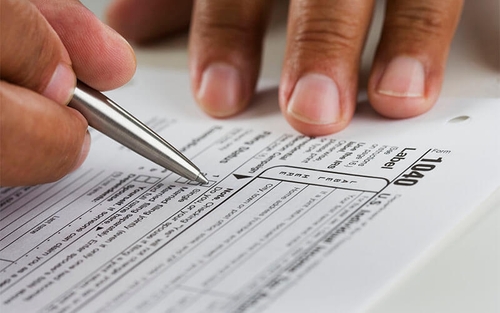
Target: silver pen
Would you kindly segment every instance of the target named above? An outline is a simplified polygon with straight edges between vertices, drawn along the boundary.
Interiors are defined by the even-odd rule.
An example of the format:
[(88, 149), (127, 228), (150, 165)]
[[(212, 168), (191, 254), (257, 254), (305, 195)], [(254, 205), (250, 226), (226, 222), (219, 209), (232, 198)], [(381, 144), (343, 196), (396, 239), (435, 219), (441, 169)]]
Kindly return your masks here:
[(87, 120), (89, 125), (102, 133), (157, 164), (177, 174), (190, 180), (204, 184), (209, 183), (207, 179), (195, 165), (180, 152), (160, 136), (121, 107), (101, 93), (79, 81), (78, 80), (73, 97), (69, 104), (69, 106), (79, 111)]

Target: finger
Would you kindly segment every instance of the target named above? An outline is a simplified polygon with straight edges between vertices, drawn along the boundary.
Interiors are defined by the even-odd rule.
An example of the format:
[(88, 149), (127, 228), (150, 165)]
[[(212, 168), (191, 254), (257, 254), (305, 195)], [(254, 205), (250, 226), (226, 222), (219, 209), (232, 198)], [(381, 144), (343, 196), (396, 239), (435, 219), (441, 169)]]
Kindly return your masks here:
[(86, 157), (89, 148), (90, 140), (88, 133), (86, 133), (87, 123), (81, 114), (74, 110), (65, 106), (59, 105), (37, 93), (19, 86), (0, 81), (0, 138), (0, 186), (31, 185), (55, 181), (80, 165)]
[(418, 1), (396, 0), (388, 0), (386, 16), (381, 39), (372, 68), (369, 84), (369, 98), (374, 108), (383, 115), (394, 118), (403, 118), (418, 115), (430, 109), (437, 99), (442, 85), (445, 64), (451, 41), (460, 16), (463, 0), (444, 0), (440, 1), (426, 0)]
[(265, 0), (242, 1), (224, 0), (197, 0), (194, 7), (189, 46), (191, 79), (196, 99), (202, 108), (209, 114), (216, 117), (226, 117), (236, 114), (246, 107), (252, 95), (259, 72), (262, 46), (262, 39), (268, 18), (271, 1)]
[(66, 50), (56, 34), (34, 5), (27, 1), (20, 1), (2, 0), (0, 14), (1, 51), (0, 56), (0, 77), (12, 83), (28, 88), (45, 96), (61, 104), (69, 102), (76, 82), (76, 78), (71, 67), (71, 60)]
[(369, 24), (373, 7), (373, 1), (360, 0), (312, 0), (306, 1), (292, 0), (289, 15), (289, 25), (287, 39), (287, 46), (280, 88), (280, 106), (285, 117), (294, 128), (307, 135), (316, 136), (328, 134), (339, 131), (345, 127), (351, 119), (355, 108), (357, 88), (357, 76), (361, 51)]
[(157, 39), (167, 34), (186, 29), (189, 25), (193, 4), (193, 0), (185, 0), (181, 1), (173, 0), (116, 0), (111, 3), (106, 13), (106, 17), (108, 24), (126, 38), (136, 42), (144, 42)]
[(134, 52), (126, 40), (108, 26), (103, 23), (77, 0), (54, 0), (50, 1), (40, 0), (32, 0), (45, 17), (61, 39), (71, 58), (74, 70), (78, 78), (96, 89), (105, 90), (116, 88), (128, 82), (135, 72), (136, 64)]

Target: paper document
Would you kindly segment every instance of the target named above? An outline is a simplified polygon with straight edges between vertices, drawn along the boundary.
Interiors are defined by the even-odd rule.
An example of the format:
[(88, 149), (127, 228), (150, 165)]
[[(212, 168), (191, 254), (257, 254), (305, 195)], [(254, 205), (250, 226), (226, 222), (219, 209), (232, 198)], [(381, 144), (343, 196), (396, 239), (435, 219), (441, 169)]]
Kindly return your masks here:
[(386, 120), (374, 114), (368, 106), (362, 104), (351, 126), (341, 133), (329, 137), (311, 138), (299, 135), (288, 126), (278, 111), (273, 84), (264, 85), (254, 107), (247, 113), (229, 121), (213, 120), (201, 113), (191, 99), (187, 74), (141, 70), (130, 84), (110, 94), (112, 98), (145, 121), (194, 162), (208, 176), (209, 185), (199, 185), (161, 168), (92, 130), (92, 148), (88, 159), (80, 169), (56, 183), (30, 187), (0, 189), (0, 312), (351, 312), (361, 311), (496, 189), (500, 186), (500, 149), (497, 124), (500, 119), (498, 100), (444, 100), (426, 115), (403, 121)]

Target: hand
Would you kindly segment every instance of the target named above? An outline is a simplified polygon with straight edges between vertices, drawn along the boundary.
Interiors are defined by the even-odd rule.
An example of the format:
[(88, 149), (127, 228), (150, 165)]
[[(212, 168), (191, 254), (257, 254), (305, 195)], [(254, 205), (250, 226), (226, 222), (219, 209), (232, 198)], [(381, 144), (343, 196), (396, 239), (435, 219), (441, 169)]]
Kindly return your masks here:
[[(108, 10), (109, 24), (127, 37), (138, 42), (153, 39), (188, 25), (192, 11), (190, 42), (190, 63), (192, 83), (196, 99), (205, 111), (216, 117), (232, 116), (244, 109), (252, 96), (259, 72), (263, 36), (272, 0), (197, 0), (193, 1), (159, 0), (115, 0)], [(355, 109), (360, 56), (372, 15), (374, 0), (290, 0), (286, 55), (280, 84), (279, 99), (281, 110), (290, 124), (304, 134), (316, 136), (337, 132), (347, 126)], [(393, 118), (406, 118), (426, 112), (436, 101), (442, 85), (444, 68), (450, 44), (462, 7), (462, 0), (387, 0), (387, 6), (384, 27), (372, 68), (368, 89), (370, 102), (380, 114)]]
[(119, 35), (102, 23), (77, 1), (59, 0), (44, 1), (10, 0), (0, 0), (0, 32), (1, 36), (0, 75), (0, 186), (28, 185), (54, 181), (81, 165), (89, 149), (90, 139), (87, 129), (87, 122), (79, 112), (66, 106), (72, 96), (77, 77), (95, 88), (102, 89), (116, 88), (129, 80), (135, 71), (135, 56), (127, 42)]

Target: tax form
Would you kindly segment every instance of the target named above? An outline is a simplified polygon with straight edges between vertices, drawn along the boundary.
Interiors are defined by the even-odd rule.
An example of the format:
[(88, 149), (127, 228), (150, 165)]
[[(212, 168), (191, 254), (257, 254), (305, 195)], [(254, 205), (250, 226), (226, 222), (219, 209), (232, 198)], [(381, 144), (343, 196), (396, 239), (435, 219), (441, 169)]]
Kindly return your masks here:
[(386, 120), (373, 113), (367, 104), (361, 104), (352, 125), (339, 134), (315, 139), (299, 135), (287, 126), (277, 110), (275, 84), (264, 84), (253, 108), (235, 119), (226, 121), (210, 119), (199, 112), (190, 97), (187, 74), (142, 69), (128, 86), (110, 93), (111, 97), (145, 121), (202, 169), (211, 183), (202, 186), (161, 168), (96, 132), (92, 132), (92, 147), (89, 157), (81, 168), (58, 182), (38, 186), (0, 189), (0, 312), (360, 312), (454, 227), (500, 186), (500, 148), (497, 123), (500, 119), (500, 106), (497, 99), (442, 100), (432, 111), (421, 117), (400, 121)]

